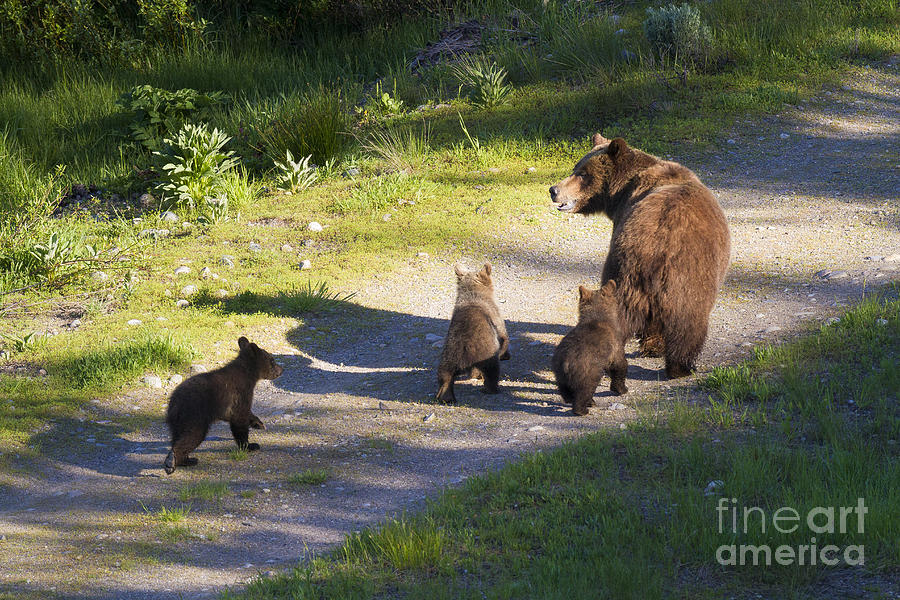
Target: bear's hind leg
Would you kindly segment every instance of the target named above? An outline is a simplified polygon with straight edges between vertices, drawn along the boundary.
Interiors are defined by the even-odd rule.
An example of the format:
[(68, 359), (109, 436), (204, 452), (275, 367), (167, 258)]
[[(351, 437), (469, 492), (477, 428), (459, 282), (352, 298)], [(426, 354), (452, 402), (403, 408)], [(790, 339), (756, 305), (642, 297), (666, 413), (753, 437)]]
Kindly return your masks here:
[(593, 397), (593, 393), (596, 388), (596, 386), (581, 390), (580, 390), (575, 394), (573, 405), (573, 413), (578, 416), (583, 416), (588, 414), (588, 408), (594, 405)]
[(659, 321), (654, 319), (650, 321), (641, 333), (639, 339), (640, 356), (657, 358), (663, 356), (665, 352), (665, 344), (662, 325)]
[(178, 466), (192, 466), (198, 463), (197, 458), (192, 458), (188, 455), (198, 447), (205, 438), (209, 427), (206, 427), (201, 429), (185, 432), (178, 438), (173, 441), (171, 450), (165, 460), (164, 466), (167, 474), (173, 473)]
[(671, 379), (687, 376), (694, 372), (696, 360), (700, 353), (704, 344), (707, 332), (708, 322), (706, 318), (701, 319), (698, 315), (692, 315), (692, 319), (685, 316), (666, 324), (665, 336), (665, 366), (667, 376)]
[(608, 371), (611, 379), (611, 390), (617, 395), (622, 395), (627, 393), (628, 389), (626, 385), (626, 380), (628, 365), (623, 352), (621, 356), (616, 359), (609, 367)]
[(440, 367), (438, 371), (438, 379), (439, 389), (436, 396), (436, 399), (443, 404), (456, 404), (456, 400), (454, 392), (454, 373), (446, 368)]
[(490, 394), (499, 394), (499, 376), (500, 372), (499, 359), (496, 356), (477, 364), (477, 368), (484, 374), (484, 385), (483, 392)]

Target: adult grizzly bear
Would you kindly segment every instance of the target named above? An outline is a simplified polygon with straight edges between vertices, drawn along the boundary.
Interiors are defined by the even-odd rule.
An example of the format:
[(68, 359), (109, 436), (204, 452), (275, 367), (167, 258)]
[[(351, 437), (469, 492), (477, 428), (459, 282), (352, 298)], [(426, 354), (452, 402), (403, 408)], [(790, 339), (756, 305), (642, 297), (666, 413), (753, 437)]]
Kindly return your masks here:
[(495, 299), (490, 263), (485, 263), (480, 271), (467, 271), (458, 265), (454, 266), (457, 277), (457, 296), (447, 336), (438, 367), (438, 386), (437, 398), (441, 403), (456, 404), (453, 386), (454, 379), (468, 372), (472, 375), (483, 377), (486, 392), (490, 394), (499, 393), (499, 361), (509, 359), (509, 338)]
[(608, 255), (603, 270), (602, 281), (617, 280), (626, 340), (635, 334), (640, 338), (642, 354), (664, 355), (667, 377), (674, 378), (690, 374), (706, 339), (709, 315), (728, 266), (730, 255), (730, 234), (723, 211), (709, 189), (687, 168), (677, 163), (663, 160), (628, 146), (622, 138), (608, 140), (597, 133), (592, 138), (593, 149), (577, 163), (572, 174), (550, 189), (551, 198), (560, 211), (585, 214), (604, 212), (613, 222), (613, 231)]
[(165, 460), (164, 467), (167, 474), (173, 473), (177, 466), (196, 465), (197, 459), (188, 456), (205, 438), (212, 423), (218, 420), (229, 422), (233, 436), (239, 448), (254, 451), (259, 449), (259, 444), (248, 442), (249, 428), (265, 429), (264, 423), (251, 411), (255, 385), (261, 379), (274, 379), (282, 374), (283, 368), (277, 364), (271, 354), (252, 343), (245, 336), (238, 339), (239, 353), (236, 358), (221, 368), (193, 376), (178, 385), (171, 394), (166, 418), (172, 437), (172, 448)]
[(620, 308), (616, 294), (616, 280), (609, 280), (596, 292), (582, 286), (579, 287), (579, 315), (577, 325), (561, 340), (552, 357), (552, 367), (559, 391), (565, 402), (573, 405), (573, 413), (580, 416), (588, 414), (588, 407), (594, 406), (593, 397), (605, 371), (610, 375), (612, 391), (618, 396), (628, 392), (625, 382), (628, 366), (624, 351), (624, 343), (621, 328)]

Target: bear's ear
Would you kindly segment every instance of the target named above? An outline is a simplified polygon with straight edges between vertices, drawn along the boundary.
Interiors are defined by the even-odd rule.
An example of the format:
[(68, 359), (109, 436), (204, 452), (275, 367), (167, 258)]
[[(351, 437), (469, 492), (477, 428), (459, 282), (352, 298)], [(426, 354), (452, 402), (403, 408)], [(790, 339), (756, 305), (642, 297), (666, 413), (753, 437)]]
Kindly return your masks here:
[(249, 347), (250, 351), (254, 353), (254, 354), (258, 354), (260, 353), (260, 349), (257, 344), (253, 343), (250, 343)]
[(486, 262), (482, 268), (482, 272), (488, 276), (491, 276), (492, 266), (490, 262)]
[(602, 286), (601, 291), (608, 294), (614, 294), (616, 290), (617, 286), (616, 281), (611, 279), (609, 280)]
[(455, 263), (454, 268), (455, 272), (458, 278), (462, 278), (463, 276), (467, 274), (467, 272), (459, 263)]
[(628, 148), (628, 146), (624, 139), (620, 138), (616, 138), (610, 142), (608, 148), (607, 153), (610, 157), (615, 158), (620, 155), (624, 153)]
[(243, 350), (249, 346), (250, 344), (249, 340), (245, 337), (243, 336), (238, 339), (239, 350)]
[(584, 286), (579, 286), (579, 301), (584, 302), (588, 301), (592, 298), (593, 294), (592, 290)]
[(609, 140), (603, 136), (598, 132), (593, 135), (591, 139), (591, 143), (593, 148), (600, 146), (609, 142)]

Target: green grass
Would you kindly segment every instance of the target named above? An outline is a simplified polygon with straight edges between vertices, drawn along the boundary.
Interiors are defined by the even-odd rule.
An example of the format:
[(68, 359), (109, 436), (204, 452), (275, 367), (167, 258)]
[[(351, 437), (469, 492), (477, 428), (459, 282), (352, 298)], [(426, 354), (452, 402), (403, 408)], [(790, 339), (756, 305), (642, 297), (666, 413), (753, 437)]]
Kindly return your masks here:
[(240, 448), (232, 448), (228, 453), (228, 457), (230, 460), (238, 462), (246, 460), (250, 456), (250, 452), (248, 450)]
[(228, 483), (220, 482), (205, 481), (184, 486), (178, 490), (178, 500), (185, 502), (196, 499), (201, 500), (221, 500), (229, 491)]
[(318, 469), (308, 469), (301, 472), (292, 474), (287, 478), (287, 482), (292, 485), (297, 486), (317, 485), (323, 483), (329, 479), (331, 475), (331, 470), (323, 467)]
[[(871, 584), (861, 573), (890, 582), (900, 568), (898, 547), (900, 491), (897, 442), (900, 420), (896, 363), (900, 357), (900, 307), (896, 287), (848, 312), (837, 322), (796, 341), (764, 351), (738, 367), (717, 370), (704, 381), (713, 403), (730, 397), (732, 413), (761, 408), (767, 419), (751, 425), (738, 418), (724, 423), (712, 405), (689, 404), (689, 398), (675, 397), (675, 404), (647, 414), (625, 431), (595, 433), (552, 451), (529, 454), (498, 472), (474, 478), (458, 489), (449, 490), (421, 514), (399, 518), (349, 537), (330, 557), (317, 559), (288, 575), (256, 580), (244, 593), (228, 593), (222, 597), (255, 599), (340, 597), (517, 598), (643, 598), (740, 596), (748, 591), (774, 597), (816, 597), (815, 589), (834, 573), (823, 565), (719, 566), (716, 553), (727, 559), (733, 544), (737, 556), (752, 562), (753, 550), (740, 552), (741, 545), (800, 548), (814, 537), (819, 549), (831, 544), (856, 561), (854, 546), (863, 546), (865, 566), (842, 572), (842, 580), (861, 593)], [(867, 508), (860, 533), (858, 513), (846, 511), (845, 531), (841, 531), (839, 508), (835, 508), (834, 532), (810, 530), (804, 518), (816, 507), (856, 507), (860, 497)], [(773, 528), (772, 515), (784, 506), (803, 516), (796, 531), (782, 533)], [(771, 382), (764, 400), (758, 396), (761, 378)], [(715, 479), (725, 483), (708, 496), (704, 490)], [(731, 508), (737, 509), (738, 527), (733, 529)], [(824, 527), (827, 515), (818, 515), (813, 523)], [(759, 515), (767, 519), (764, 532)]]

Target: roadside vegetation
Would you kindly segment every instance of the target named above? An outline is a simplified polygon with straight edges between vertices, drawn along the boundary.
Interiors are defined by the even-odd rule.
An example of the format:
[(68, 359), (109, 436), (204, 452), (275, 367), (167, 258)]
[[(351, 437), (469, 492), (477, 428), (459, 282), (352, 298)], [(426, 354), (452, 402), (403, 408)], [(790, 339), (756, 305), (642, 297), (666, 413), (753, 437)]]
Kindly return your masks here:
[[(74, 417), (83, 406), (136, 384), (144, 373), (185, 372), (191, 360), (226, 361), (236, 350), (236, 338), (302, 327), (305, 313), (332, 311), (352, 298), (354, 286), (375, 270), (387, 272), (421, 252), (452, 256), (489, 245), (511, 214), (526, 220), (547, 209), (546, 186), (570, 168), (596, 130), (656, 154), (679, 156), (681, 149), (702, 146), (738, 117), (801, 102), (855, 61), (876, 62), (900, 52), (900, 11), (895, 0), (757, 2), (733, 0), (676, 5), (525, 0), (269, 3), (174, 2), (0, 2), (0, 470), (21, 469), (28, 458), (54, 451), (40, 436), (50, 421)], [(722, 480), (724, 491), (768, 509), (788, 504), (801, 511), (820, 503), (850, 505), (863, 494), (870, 510), (866, 532), (827, 538), (836, 545), (866, 543), (866, 569), (876, 577), (897, 570), (897, 376), (898, 304), (892, 290), (803, 342), (758, 352), (756, 360), (709, 374), (705, 396), (649, 408), (638, 425), (544, 453), (446, 494), (426, 511), (353, 536), (332, 558), (317, 560), (295, 574), (251, 585), (245, 597), (475, 596), (485, 589), (488, 597), (656, 597), (677, 593), (696, 598), (725, 586), (759, 585), (796, 595), (829, 574), (818, 567), (803, 569), (709, 569), (725, 536), (716, 533), (714, 498), (702, 495), (707, 483)], [(183, 500), (218, 498), (227, 489), (184, 489)], [(325, 471), (291, 475), (293, 485), (314, 485), (330, 476)], [(162, 418), (157, 406), (130, 416), (129, 427)], [(796, 534), (785, 544), (807, 543)]]

